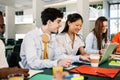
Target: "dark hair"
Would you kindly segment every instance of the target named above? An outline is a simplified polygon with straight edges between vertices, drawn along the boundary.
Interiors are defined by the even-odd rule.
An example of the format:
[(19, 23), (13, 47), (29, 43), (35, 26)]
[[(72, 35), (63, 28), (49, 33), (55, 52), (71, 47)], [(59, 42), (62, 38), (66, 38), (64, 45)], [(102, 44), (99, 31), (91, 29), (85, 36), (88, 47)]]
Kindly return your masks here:
[(63, 18), (63, 12), (60, 12), (62, 11), (55, 9), (57, 8), (46, 8), (43, 12), (42, 10), (41, 16), (42, 24), (45, 25), (46, 25), (48, 20), (49, 20), (53, 21), (58, 18)]
[(67, 18), (64, 29), (63, 30), (61, 33), (68, 32), (69, 28), (68, 23), (69, 20), (71, 23), (76, 21), (80, 19), (81, 19), (83, 23), (83, 19), (81, 15), (77, 13), (72, 13), (74, 14), (69, 14), (67, 17)]
[(108, 39), (107, 37), (107, 33), (109, 33), (107, 31), (101, 35), (102, 29), (104, 27), (103, 24), (104, 21), (107, 21), (106, 17), (102, 16), (98, 18), (95, 23), (95, 28), (93, 30), (95, 37), (96, 35), (97, 41), (97, 46), (100, 51), (102, 45), (102, 41), (104, 38), (105, 42), (106, 43)]
[(0, 12), (0, 16), (2, 16), (3, 15), (1, 10)]

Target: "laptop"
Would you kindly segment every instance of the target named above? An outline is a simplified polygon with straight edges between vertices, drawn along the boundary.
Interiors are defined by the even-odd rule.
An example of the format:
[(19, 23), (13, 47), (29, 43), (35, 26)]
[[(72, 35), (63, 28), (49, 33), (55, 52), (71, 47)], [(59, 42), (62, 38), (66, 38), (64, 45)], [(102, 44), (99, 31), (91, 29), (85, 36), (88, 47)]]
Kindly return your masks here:
[(118, 44), (116, 43), (110, 43), (107, 48), (105, 52), (103, 54), (99, 63), (99, 65), (103, 63), (108, 60), (108, 59), (115, 49), (117, 48)]

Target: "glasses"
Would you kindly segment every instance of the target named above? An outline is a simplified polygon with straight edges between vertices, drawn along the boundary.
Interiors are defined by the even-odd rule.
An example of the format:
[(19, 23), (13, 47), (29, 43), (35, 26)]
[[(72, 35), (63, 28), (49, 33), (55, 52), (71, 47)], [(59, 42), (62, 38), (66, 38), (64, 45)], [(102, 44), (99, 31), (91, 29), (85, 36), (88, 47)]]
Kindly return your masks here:
[(5, 24), (0, 24), (0, 28), (3, 29), (5, 26)]

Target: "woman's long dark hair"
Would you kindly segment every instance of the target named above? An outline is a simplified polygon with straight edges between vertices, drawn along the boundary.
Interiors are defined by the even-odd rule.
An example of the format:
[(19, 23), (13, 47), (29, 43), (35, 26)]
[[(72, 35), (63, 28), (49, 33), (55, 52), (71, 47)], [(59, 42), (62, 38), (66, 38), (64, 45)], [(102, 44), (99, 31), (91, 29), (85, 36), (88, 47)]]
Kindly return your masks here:
[(107, 21), (106, 17), (102, 16), (98, 18), (95, 23), (95, 28), (93, 30), (95, 37), (96, 35), (97, 41), (97, 47), (100, 51), (101, 50), (102, 42), (103, 38), (105, 41), (106, 44), (108, 39), (107, 37), (108, 35), (107, 36), (108, 32), (107, 31), (101, 35), (102, 31), (103, 26), (104, 28), (103, 23), (105, 21)]
[(77, 21), (77, 20), (81, 19), (83, 23), (83, 19), (81, 15), (77, 13), (72, 13), (74, 14), (69, 14), (67, 17), (67, 18), (64, 29), (63, 30), (61, 33), (68, 32), (69, 28), (68, 21), (72, 23), (73, 22)]

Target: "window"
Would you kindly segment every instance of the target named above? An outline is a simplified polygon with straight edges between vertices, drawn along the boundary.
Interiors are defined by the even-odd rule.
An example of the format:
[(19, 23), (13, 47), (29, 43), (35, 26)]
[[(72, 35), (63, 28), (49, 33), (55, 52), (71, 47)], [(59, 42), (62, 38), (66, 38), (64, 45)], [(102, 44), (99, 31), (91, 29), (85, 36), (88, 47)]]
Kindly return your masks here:
[(90, 4), (89, 7), (89, 20), (96, 20), (98, 17), (103, 15), (103, 4), (102, 3), (98, 3), (96, 4)]
[(24, 11), (16, 11), (15, 14), (16, 14), (15, 17), (15, 24), (22, 24), (33, 23), (33, 15), (31, 14), (24, 14)]
[(24, 38), (25, 34), (15, 34), (15, 40), (22, 39)]
[(108, 5), (110, 6), (109, 10), (110, 8), (109, 12), (110, 10), (110, 16), (109, 14), (110, 20), (110, 35), (115, 34), (120, 31), (120, 3), (114, 4), (116, 3), (112, 3)]
[(62, 21), (66, 21), (66, 15), (67, 17), (66, 12), (66, 7), (60, 7), (62, 8), (58, 8), (62, 13), (63, 11), (64, 16), (62, 20)]
[(18, 15), (23, 15), (24, 14), (23, 11), (17, 11), (16, 10), (15, 15), (20, 16)]
[(15, 16), (15, 24), (22, 24), (33, 23), (33, 15), (31, 14), (27, 14), (29, 15), (23, 15)]

